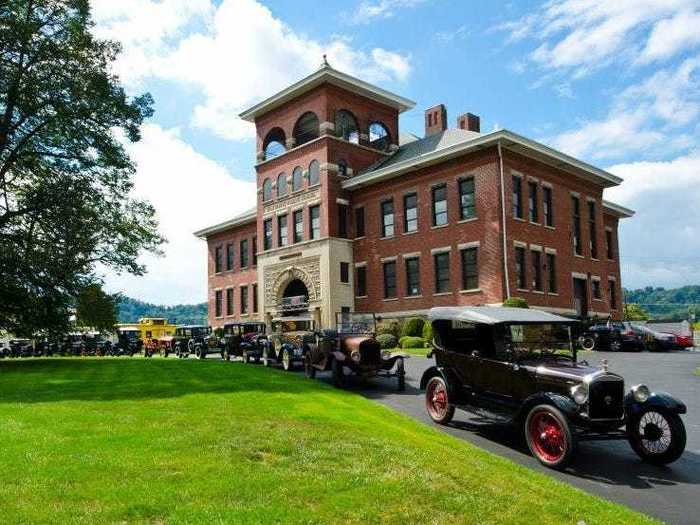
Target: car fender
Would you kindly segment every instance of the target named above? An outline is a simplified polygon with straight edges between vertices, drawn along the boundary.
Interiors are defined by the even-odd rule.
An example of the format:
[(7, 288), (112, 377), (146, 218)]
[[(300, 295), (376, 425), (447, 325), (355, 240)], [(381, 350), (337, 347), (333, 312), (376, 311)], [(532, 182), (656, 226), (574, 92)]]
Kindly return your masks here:
[(430, 378), (437, 376), (442, 378), (447, 385), (449, 394), (456, 396), (459, 391), (459, 381), (453, 372), (440, 366), (432, 366), (423, 373), (420, 383), (420, 389), (424, 391)]
[(517, 421), (524, 421), (530, 411), (534, 406), (541, 405), (550, 405), (559, 409), (563, 414), (569, 418), (575, 418), (579, 411), (579, 406), (570, 398), (558, 393), (550, 392), (538, 392), (525, 399), (514, 418)]
[(631, 392), (628, 392), (624, 399), (625, 412), (628, 417), (640, 413), (643, 409), (652, 408), (665, 411), (676, 414), (684, 414), (688, 411), (686, 405), (681, 401), (670, 394), (665, 392), (652, 392), (649, 397), (645, 402), (641, 403), (636, 400)]
[(334, 359), (340, 362), (344, 362), (346, 359), (346, 358), (345, 354), (341, 352), (336, 350), (330, 353), (332, 354)]

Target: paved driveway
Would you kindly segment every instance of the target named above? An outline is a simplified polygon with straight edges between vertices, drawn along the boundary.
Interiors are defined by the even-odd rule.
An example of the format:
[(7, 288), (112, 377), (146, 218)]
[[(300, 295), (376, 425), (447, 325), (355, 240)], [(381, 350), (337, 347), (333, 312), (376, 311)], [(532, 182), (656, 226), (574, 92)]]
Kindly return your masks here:
[(684, 418), (688, 435), (687, 449), (683, 457), (669, 467), (657, 467), (642, 463), (625, 441), (587, 442), (581, 444), (573, 464), (564, 472), (556, 472), (543, 467), (529, 455), (525, 444), (513, 429), (474, 418), (463, 411), (457, 411), (454, 422), (445, 427), (434, 425), (426, 414), (422, 393), (418, 389), (422, 372), (432, 364), (432, 360), (414, 357), (407, 360), (407, 391), (396, 393), (395, 381), (383, 380), (363, 385), (358, 384), (349, 388), (368, 397), (487, 450), (567, 482), (586, 491), (623, 504), (671, 523), (691, 525), (700, 523), (700, 377), (694, 375), (694, 370), (700, 366), (700, 351), (663, 354), (642, 353), (594, 354), (587, 358), (592, 364), (605, 356), (610, 362), (610, 370), (620, 373), (625, 377), (627, 386), (642, 382), (648, 384), (652, 390), (665, 390), (677, 396), (687, 404), (689, 413)]

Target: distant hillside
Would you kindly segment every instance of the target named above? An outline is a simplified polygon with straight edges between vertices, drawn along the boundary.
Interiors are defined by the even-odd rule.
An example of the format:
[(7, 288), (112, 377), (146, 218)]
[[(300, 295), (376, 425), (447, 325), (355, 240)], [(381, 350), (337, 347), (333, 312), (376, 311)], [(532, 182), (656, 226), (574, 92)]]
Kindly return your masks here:
[(207, 319), (207, 303), (185, 305), (165, 306), (152, 304), (127, 297), (122, 297), (118, 304), (118, 318), (120, 323), (124, 323), (137, 322), (139, 318), (146, 317), (160, 317), (167, 318), (169, 322), (176, 324), (195, 324), (206, 323)]
[(664, 318), (687, 319), (690, 312), (694, 312), (697, 319), (700, 318), (700, 285), (694, 285), (673, 289), (657, 288), (647, 287), (643, 289), (631, 290), (625, 290), (625, 299), (627, 303), (633, 303), (640, 304), (654, 318)]

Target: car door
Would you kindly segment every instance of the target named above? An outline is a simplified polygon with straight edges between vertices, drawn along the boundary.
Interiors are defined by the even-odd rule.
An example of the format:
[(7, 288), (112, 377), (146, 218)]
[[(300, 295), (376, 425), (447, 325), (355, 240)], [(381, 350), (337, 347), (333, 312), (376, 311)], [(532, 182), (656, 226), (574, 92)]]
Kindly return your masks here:
[(498, 332), (493, 332), (480, 338), (481, 342), (481, 348), (472, 367), (472, 380), (475, 391), (483, 403), (489, 405), (493, 409), (499, 409), (510, 410), (514, 402), (514, 383), (517, 379), (516, 374), (520, 369), (510, 361), (510, 355), (504, 346), (498, 342)]

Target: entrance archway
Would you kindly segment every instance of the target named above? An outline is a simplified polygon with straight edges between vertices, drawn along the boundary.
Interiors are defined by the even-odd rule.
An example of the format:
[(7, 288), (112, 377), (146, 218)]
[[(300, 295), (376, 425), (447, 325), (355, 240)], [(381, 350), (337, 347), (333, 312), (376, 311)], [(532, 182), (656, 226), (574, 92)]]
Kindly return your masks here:
[(296, 278), (289, 281), (282, 294), (281, 306), (283, 311), (287, 313), (298, 313), (308, 310), (309, 304), (309, 292), (307, 286), (301, 279)]

